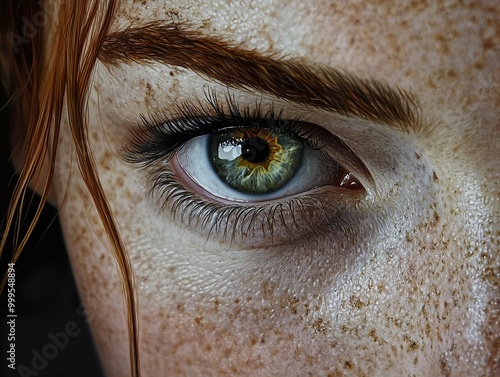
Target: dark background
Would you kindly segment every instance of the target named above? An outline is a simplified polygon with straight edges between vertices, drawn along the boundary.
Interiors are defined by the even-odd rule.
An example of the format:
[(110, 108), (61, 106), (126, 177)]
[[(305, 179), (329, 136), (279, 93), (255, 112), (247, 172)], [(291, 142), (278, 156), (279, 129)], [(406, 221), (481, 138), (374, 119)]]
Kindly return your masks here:
[[(27, 369), (25, 374), (7, 368), (7, 335), (9, 329), (7, 323), (7, 293), (5, 288), (0, 297), (0, 309), (1, 321), (0, 332), (1, 376), (74, 377), (103, 377), (86, 320), (82, 314), (81, 305), (65, 249), (56, 210), (51, 206), (47, 205), (41, 218), (27, 245), (15, 267), (16, 279), (16, 337), (15, 341), (16, 357), (16, 366), (23, 365), (33, 370), (33, 375)], [(0, 229), (3, 236), (5, 227), (6, 211), (16, 180), (14, 172), (9, 160), (8, 124), (9, 108), (0, 111), (0, 209), (1, 216)], [(48, 337), (49, 333), (56, 334), (64, 331), (66, 325), (72, 320), (81, 331), (78, 335), (68, 338), (67, 346), (57, 350), (57, 356), (47, 362), (43, 369), (37, 371), (32, 365), (34, 355), (33, 351), (43, 352), (44, 347), (48, 347), (49, 356), (54, 348), (46, 345), (54, 342)], [(10, 236), (6, 249), (0, 261), (0, 271), (3, 278), (12, 254), (12, 236)], [(30, 193), (31, 205), (26, 207), (30, 219), (38, 203), (38, 195)], [(5, 96), (0, 90), (0, 110), (6, 102)], [(37, 367), (43, 366), (42, 361), (38, 361)]]

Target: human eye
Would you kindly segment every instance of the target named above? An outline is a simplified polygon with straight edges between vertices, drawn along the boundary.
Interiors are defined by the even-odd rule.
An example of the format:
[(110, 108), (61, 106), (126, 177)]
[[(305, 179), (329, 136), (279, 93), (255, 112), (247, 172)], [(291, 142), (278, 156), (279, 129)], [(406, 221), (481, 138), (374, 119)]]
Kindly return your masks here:
[(204, 232), (209, 236), (216, 235), (222, 240), (253, 246), (280, 244), (315, 236), (335, 220), (339, 224), (350, 217), (349, 212), (355, 211), (356, 205), (366, 194), (365, 186), (370, 180), (369, 173), (357, 155), (339, 138), (319, 125), (299, 118), (284, 115), (283, 109), (257, 102), (251, 106), (239, 106), (234, 98), (228, 95), (221, 101), (214, 93), (207, 93), (206, 101), (188, 102), (179, 107), (175, 117), (155, 116), (143, 119), (144, 126), (133, 132), (133, 137), (125, 149), (125, 160), (147, 169), (153, 194), (160, 198), (161, 207), (182, 223), (198, 232)]

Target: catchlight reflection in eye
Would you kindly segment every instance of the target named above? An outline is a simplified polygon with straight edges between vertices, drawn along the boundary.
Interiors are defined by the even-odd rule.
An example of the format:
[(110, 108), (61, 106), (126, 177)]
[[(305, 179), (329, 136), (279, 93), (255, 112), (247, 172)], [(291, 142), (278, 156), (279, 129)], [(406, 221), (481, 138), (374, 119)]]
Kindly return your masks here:
[(192, 181), (188, 186), (199, 186), (193, 189), (206, 195), (237, 202), (254, 202), (275, 200), (303, 193), (324, 186), (344, 187), (353, 190), (362, 188), (356, 178), (335, 161), (319, 149), (311, 148), (302, 136), (277, 129), (253, 127), (243, 127), (225, 129), (189, 140), (177, 153), (177, 164)]

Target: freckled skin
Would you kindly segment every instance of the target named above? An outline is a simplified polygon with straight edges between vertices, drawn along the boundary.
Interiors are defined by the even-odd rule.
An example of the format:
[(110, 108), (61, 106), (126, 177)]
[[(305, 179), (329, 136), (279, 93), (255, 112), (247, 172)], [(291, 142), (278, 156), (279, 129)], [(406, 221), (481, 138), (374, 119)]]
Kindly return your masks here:
[[(114, 28), (137, 25), (152, 19), (187, 20), (207, 33), (248, 49), (343, 69), (365, 78), (375, 78), (413, 91), (419, 99), (424, 119), (435, 126), (427, 135), (401, 134), (385, 128), (360, 125), (332, 127), (371, 168), (381, 194), (361, 208), (363, 216), (355, 219), (360, 231), (346, 238), (337, 230), (342, 224), (331, 223), (331, 231), (316, 240), (299, 241), (283, 246), (249, 250), (202, 236), (160, 210), (161, 202), (151, 194), (147, 173), (123, 162), (119, 156), (141, 114), (168, 111), (176, 101), (203, 96), (203, 86), (210, 82), (186, 70), (158, 65), (108, 68), (98, 63), (89, 101), (89, 133), (101, 180), (131, 258), (138, 285), (140, 342), (142, 376), (240, 375), (245, 376), (483, 376), (498, 374), (499, 201), (500, 181), (497, 158), (500, 139), (498, 102), (499, 57), (498, 6), (473, 1), (469, 6), (414, 3), (378, 5), (317, 2), (262, 1), (258, 2), (193, 2), (180, 0), (167, 3), (126, 1), (117, 16)], [(127, 332), (119, 276), (111, 254), (106, 247), (106, 237), (78, 171), (67, 125), (64, 119), (54, 185), (63, 228), (77, 282), (91, 319), (91, 327), (108, 376), (125, 376), (129, 373)]]

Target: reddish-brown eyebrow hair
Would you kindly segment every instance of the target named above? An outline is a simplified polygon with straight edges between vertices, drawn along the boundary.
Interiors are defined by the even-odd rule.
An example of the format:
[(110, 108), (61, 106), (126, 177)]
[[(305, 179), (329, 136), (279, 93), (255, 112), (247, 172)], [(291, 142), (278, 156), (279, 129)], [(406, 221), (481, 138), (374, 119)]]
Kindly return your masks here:
[(187, 29), (178, 24), (164, 24), (156, 22), (111, 33), (106, 37), (100, 50), (99, 59), (106, 64), (156, 62), (186, 68), (230, 87), (241, 89), (251, 89), (272, 95), (293, 102), (322, 108), (346, 116), (360, 118), (387, 125), (405, 132), (413, 131), (418, 133), (422, 128), (416, 99), (411, 93), (399, 88), (393, 88), (384, 83), (374, 80), (365, 80), (333, 68), (313, 66), (292, 60), (281, 60), (263, 56), (254, 51), (247, 51), (211, 37), (204, 36), (201, 32)]

